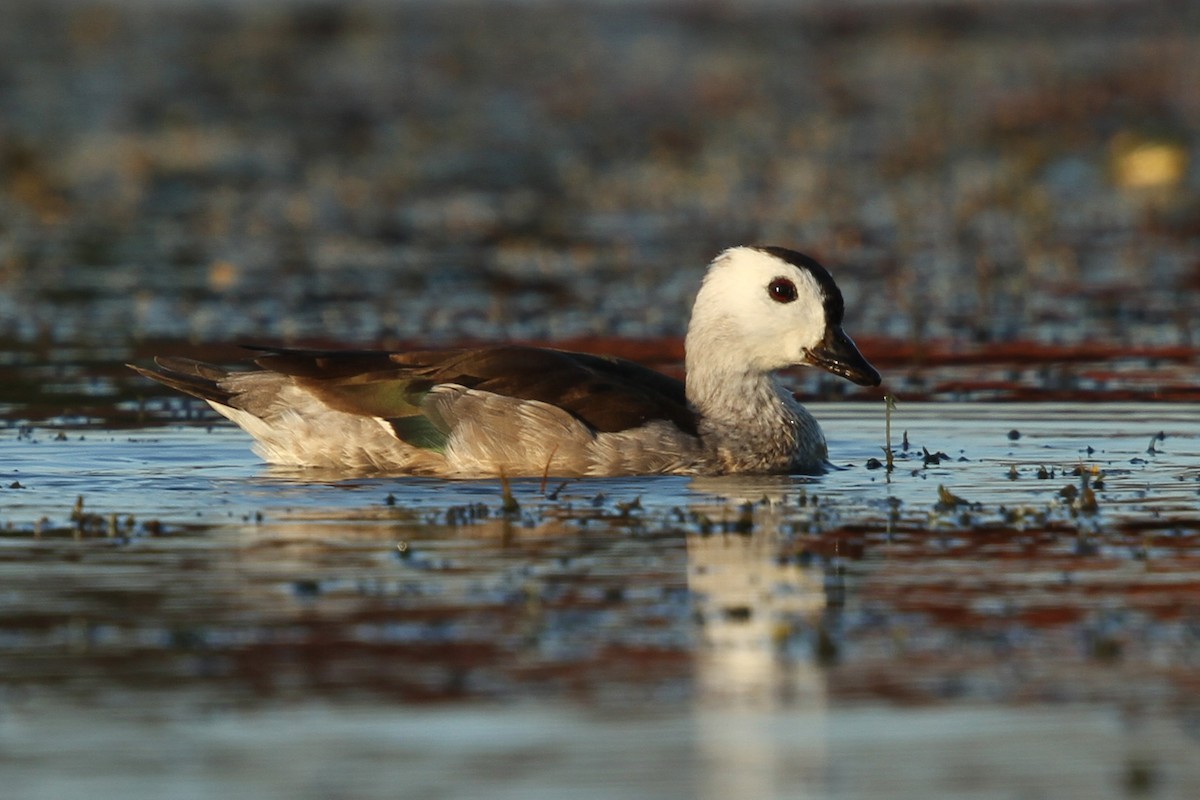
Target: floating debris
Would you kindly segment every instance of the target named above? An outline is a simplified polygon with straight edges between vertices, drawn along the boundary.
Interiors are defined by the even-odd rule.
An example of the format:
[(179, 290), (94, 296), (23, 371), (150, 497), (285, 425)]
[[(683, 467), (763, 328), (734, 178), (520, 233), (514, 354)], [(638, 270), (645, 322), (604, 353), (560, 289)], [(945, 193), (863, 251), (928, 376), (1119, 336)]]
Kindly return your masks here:
[(499, 478), (502, 490), (502, 503), (501, 510), (504, 515), (509, 516), (514, 516), (520, 514), (521, 506), (513, 494), (510, 483), (506, 476), (502, 475)]
[(955, 494), (943, 485), (939, 484), (937, 491), (938, 501), (934, 508), (940, 511), (952, 510), (964, 506), (971, 506), (975, 505), (968, 500)]
[(313, 579), (301, 579), (292, 582), (292, 590), (295, 595), (302, 598), (312, 598), (321, 594), (321, 586), (320, 581)]
[(632, 512), (642, 510), (641, 497), (639, 496), (632, 501), (628, 502), (619, 502), (615, 504), (615, 508), (620, 516), (625, 517), (631, 516)]
[(923, 447), (922, 449), (923, 455), (923, 462), (924, 466), (937, 465), (944, 461), (950, 461), (951, 457), (945, 453), (940, 451), (931, 453), (928, 449)]

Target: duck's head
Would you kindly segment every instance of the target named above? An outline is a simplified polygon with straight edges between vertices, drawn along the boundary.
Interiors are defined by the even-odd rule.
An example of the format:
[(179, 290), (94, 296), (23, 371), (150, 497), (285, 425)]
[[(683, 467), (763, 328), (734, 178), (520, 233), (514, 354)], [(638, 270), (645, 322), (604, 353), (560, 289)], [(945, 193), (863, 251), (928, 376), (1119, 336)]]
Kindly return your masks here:
[(795, 365), (817, 366), (862, 386), (876, 386), (882, 381), (879, 374), (862, 355), (842, 327), (844, 308), (842, 295), (829, 273), (813, 258), (785, 248), (741, 246), (725, 250), (710, 265), (695, 302), (687, 342), (689, 372), (704, 362), (730, 361), (754, 371), (768, 372)]

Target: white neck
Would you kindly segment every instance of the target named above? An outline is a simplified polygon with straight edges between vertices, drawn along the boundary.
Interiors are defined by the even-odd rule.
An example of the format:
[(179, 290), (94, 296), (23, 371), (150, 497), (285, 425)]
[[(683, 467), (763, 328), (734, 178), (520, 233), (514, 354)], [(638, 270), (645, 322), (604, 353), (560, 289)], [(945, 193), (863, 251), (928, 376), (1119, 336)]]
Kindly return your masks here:
[(710, 456), (728, 472), (805, 471), (818, 471), (826, 458), (824, 439), (815, 420), (780, 383), (775, 374), (721, 359), (721, 350), (705, 350), (703, 331), (699, 337), (690, 332), (686, 344), (686, 389), (688, 400), (700, 416), (699, 430)]

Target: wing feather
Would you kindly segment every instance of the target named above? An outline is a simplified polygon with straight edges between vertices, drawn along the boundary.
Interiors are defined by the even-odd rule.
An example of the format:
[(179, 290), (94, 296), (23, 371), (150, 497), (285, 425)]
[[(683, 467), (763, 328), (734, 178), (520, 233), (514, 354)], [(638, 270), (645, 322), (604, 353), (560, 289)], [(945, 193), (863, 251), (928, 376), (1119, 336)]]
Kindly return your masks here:
[[(635, 428), (655, 420), (667, 420), (686, 433), (696, 435), (696, 416), (687, 403), (682, 382), (628, 360), (542, 348), (518, 346), (498, 346), (473, 349), (399, 353), (372, 351), (313, 351), (263, 348), (256, 362), (263, 368), (286, 374), (329, 406), (344, 411), (394, 420), (427, 415), (424, 398), (434, 386), (449, 384), (523, 400), (537, 401), (562, 408), (597, 432), (614, 432)], [(414, 423), (401, 423), (404, 435), (419, 440), (445, 429), (444, 421), (432, 420), (432, 427)]]

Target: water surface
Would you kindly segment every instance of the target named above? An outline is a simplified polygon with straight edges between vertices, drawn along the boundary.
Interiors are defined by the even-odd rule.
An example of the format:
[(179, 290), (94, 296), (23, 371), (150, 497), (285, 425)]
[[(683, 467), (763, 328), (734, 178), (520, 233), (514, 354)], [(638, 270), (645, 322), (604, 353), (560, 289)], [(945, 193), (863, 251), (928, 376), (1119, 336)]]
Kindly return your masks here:
[(885, 453), (883, 405), (815, 404), (839, 469), (821, 477), (653, 478), (513, 482), (508, 512), (498, 482), (337, 476), (264, 466), (249, 451), (246, 436), (226, 425), (109, 431), (6, 430), (0, 438), (3, 603), (0, 621), (0, 763), (23, 797), (90, 796), (516, 796), (713, 797), (958, 797), (1189, 796), (1197, 781), (1200, 637), (1200, 419), (1185, 405), (901, 405), (892, 417), (895, 471), (867, 466)]

